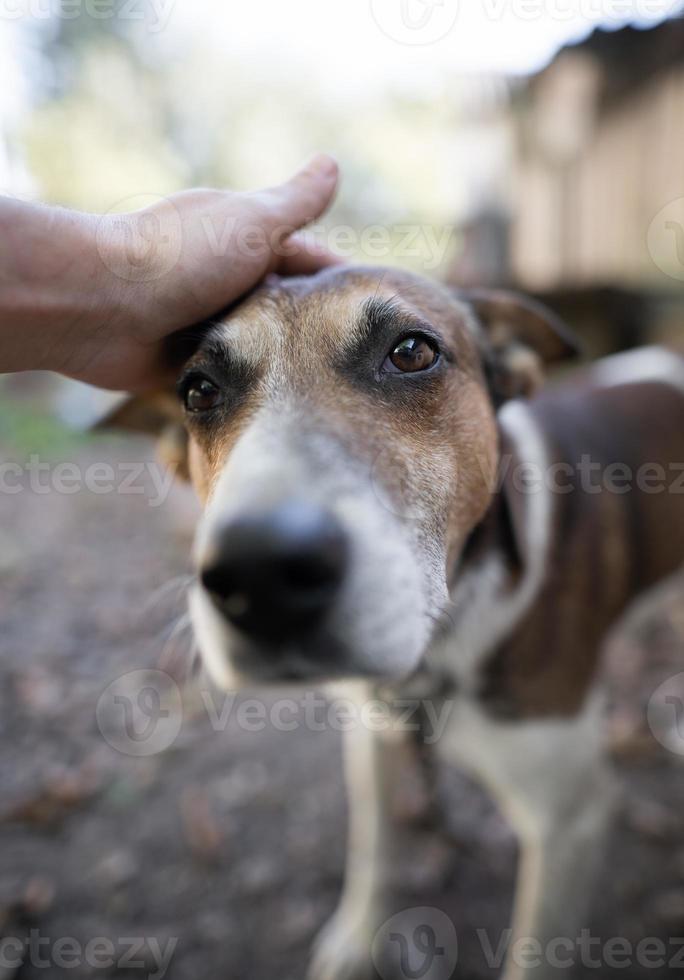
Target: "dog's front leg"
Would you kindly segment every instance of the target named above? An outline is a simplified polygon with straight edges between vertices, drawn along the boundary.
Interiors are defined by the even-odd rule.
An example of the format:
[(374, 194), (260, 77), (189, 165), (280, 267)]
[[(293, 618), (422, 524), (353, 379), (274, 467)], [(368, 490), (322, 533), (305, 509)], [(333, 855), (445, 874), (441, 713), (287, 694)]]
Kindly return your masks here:
[(383, 921), (386, 874), (391, 849), (392, 829), (389, 776), (392, 768), (391, 757), (406, 736), (395, 732), (380, 732), (368, 730), (358, 719), (353, 729), (345, 734), (344, 752), (346, 780), (349, 797), (349, 821), (347, 859), (343, 892), (337, 910), (318, 936), (309, 973), (309, 980), (362, 980), (373, 975), (371, 948), (375, 933)]
[(612, 769), (605, 759), (601, 721), (602, 699), (598, 691), (577, 717), (508, 722), (493, 720), (478, 702), (464, 698), (450, 714), (450, 723), (441, 744), (446, 760), (470, 771), (487, 788), (515, 832), (521, 848), (514, 903), (512, 929), (504, 935), (488, 936), (483, 950), (492, 969), (498, 967), (502, 940), (507, 940), (508, 950), (501, 980), (560, 980), (568, 976), (579, 955), (582, 930), (587, 928), (595, 876), (600, 870), (616, 802), (616, 791)]
[(578, 799), (562, 813), (534, 814), (531, 820), (518, 822), (520, 858), (514, 909), (512, 936), (503, 980), (547, 980), (564, 977), (577, 960), (581, 933), (589, 927), (588, 916), (595, 879), (602, 863), (614, 802), (613, 786), (609, 776), (598, 767), (584, 782), (577, 785)]
[(616, 803), (616, 788), (612, 771), (603, 756), (598, 726), (592, 725), (590, 714), (587, 721), (539, 723), (519, 732), (519, 757), (534, 760), (535, 766), (526, 771), (524, 763), (510, 769), (516, 784), (511, 782), (503, 794), (502, 804), (518, 834), (520, 855), (513, 919), (513, 930), (504, 976), (505, 980), (548, 980), (567, 976), (569, 968), (577, 962), (581, 933), (588, 928), (595, 879), (601, 868)]

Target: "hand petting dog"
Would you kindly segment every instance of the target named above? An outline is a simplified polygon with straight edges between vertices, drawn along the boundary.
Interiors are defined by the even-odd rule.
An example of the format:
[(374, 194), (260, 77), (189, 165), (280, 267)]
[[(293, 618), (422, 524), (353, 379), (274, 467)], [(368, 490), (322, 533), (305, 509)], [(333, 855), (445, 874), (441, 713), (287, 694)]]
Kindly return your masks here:
[(327, 210), (337, 186), (338, 169), (334, 159), (320, 153), (283, 185), (250, 193), (197, 189), (174, 194), (143, 209), (125, 214), (90, 215), (0, 197), (0, 372), (52, 370), (104, 388), (141, 391), (169, 381), (163, 350), (165, 338), (222, 310), (251, 289), (270, 271), (286, 275), (312, 273), (338, 261), (330, 252), (307, 241), (296, 233)]

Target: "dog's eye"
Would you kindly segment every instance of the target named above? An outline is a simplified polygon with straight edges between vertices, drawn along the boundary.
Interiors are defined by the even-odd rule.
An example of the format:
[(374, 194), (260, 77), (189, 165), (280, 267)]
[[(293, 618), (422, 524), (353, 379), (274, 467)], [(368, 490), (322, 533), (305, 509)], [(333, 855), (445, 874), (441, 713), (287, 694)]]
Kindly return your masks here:
[(205, 412), (213, 409), (217, 407), (221, 404), (222, 398), (220, 390), (214, 383), (205, 378), (198, 378), (189, 382), (185, 389), (183, 398), (186, 409), (190, 412), (195, 413)]
[(436, 347), (427, 337), (417, 334), (407, 336), (392, 350), (385, 363), (385, 369), (397, 373), (413, 373), (425, 370), (433, 365), (438, 359), (438, 352)]

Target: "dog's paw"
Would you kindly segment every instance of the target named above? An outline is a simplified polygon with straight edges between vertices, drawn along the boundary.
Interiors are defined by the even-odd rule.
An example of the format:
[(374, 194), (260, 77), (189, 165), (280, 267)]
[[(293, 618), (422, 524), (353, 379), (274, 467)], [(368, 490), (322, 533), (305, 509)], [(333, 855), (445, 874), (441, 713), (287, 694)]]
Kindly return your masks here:
[(316, 939), (314, 944), (311, 962), (307, 975), (307, 980), (372, 980), (377, 975), (374, 969), (371, 950), (375, 930), (368, 923), (338, 912), (323, 928)]

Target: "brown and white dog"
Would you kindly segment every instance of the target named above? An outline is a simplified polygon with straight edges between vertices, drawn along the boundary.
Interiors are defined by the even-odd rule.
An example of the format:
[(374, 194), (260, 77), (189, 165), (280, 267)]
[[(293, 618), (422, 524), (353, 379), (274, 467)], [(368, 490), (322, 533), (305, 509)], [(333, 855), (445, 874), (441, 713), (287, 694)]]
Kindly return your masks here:
[[(433, 699), (449, 699), (448, 723), (436, 747), (446, 760), (473, 771), (496, 797), (520, 837), (521, 856), (513, 932), (542, 942), (580, 930), (613, 798), (598, 725), (602, 701), (595, 678), (602, 640), (632, 599), (676, 570), (684, 558), (684, 508), (681, 493), (655, 491), (654, 477), (674, 479), (672, 464), (684, 462), (684, 361), (657, 347), (613, 357), (538, 393), (544, 366), (573, 353), (573, 340), (553, 315), (535, 303), (500, 293), (456, 292), (398, 270), (336, 268), (306, 279), (270, 280), (207, 331), (178, 384), (188, 435), (189, 473), (206, 507), (196, 537), (197, 581), (191, 596), (192, 621), (206, 665), (217, 684), (353, 682), (357, 697), (391, 697), (417, 685)], [(310, 974), (316, 980), (352, 980), (371, 971), (370, 944), (383, 916), (383, 883), (392, 840), (386, 772), (401, 739), (360, 728), (350, 733), (347, 766), (351, 805), (347, 877), (339, 909), (319, 938)], [(505, 978), (552, 975), (550, 966), (526, 971), (509, 961)]]

